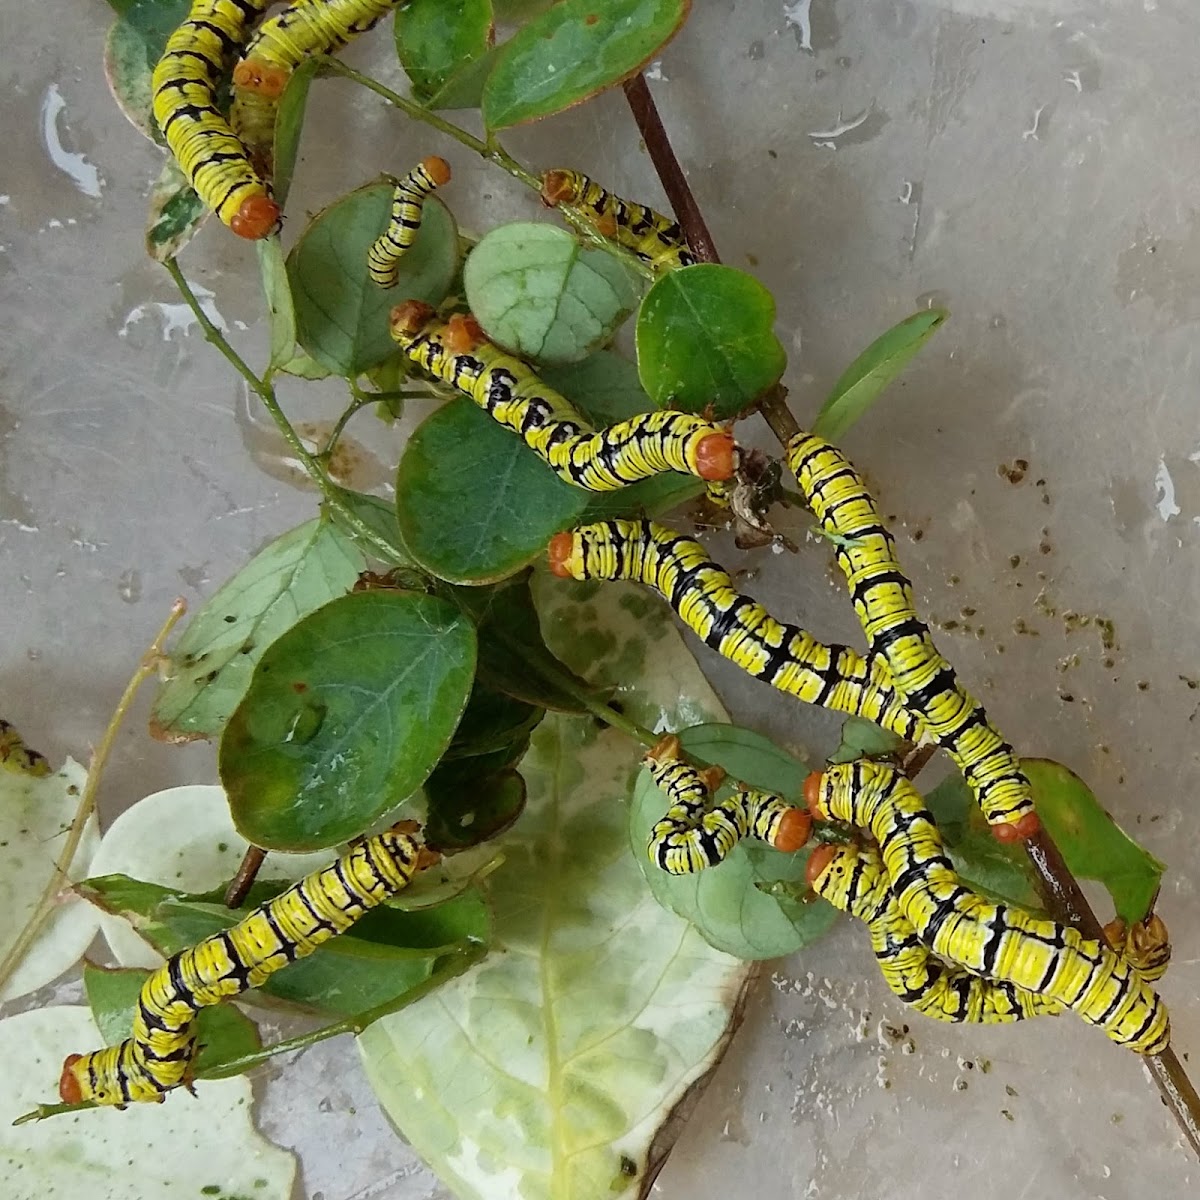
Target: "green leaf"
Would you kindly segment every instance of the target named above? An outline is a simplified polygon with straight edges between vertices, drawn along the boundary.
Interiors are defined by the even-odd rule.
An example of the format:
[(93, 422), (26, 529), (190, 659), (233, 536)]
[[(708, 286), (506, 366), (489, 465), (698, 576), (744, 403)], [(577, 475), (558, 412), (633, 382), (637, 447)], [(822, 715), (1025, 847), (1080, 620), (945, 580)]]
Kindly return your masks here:
[(211, 214), (209, 208), (202, 202), (173, 158), (168, 157), (158, 178), (152, 187), (148, 212), (145, 239), (147, 252), (154, 261), (163, 262), (177, 255)]
[(850, 762), (860, 758), (883, 758), (894, 753), (906, 743), (898, 736), (866, 719), (851, 715), (843, 721), (840, 745), (827, 761), (834, 764)]
[(551, 535), (575, 524), (587, 505), (588, 494), (561, 481), (514, 433), (500, 426), (470, 401), (460, 397), (432, 413), (410, 437), (400, 463), (396, 486), (397, 510), (401, 537), (415, 560), (433, 574), (451, 582), (481, 584), (507, 577), (543, 554)]
[(837, 443), (851, 427), (872, 405), (887, 386), (948, 317), (947, 310), (935, 308), (915, 313), (883, 334), (860, 354), (838, 380), (813, 424), (813, 433)]
[(484, 91), (483, 112), (486, 126), (495, 131), (560, 112), (629, 77), (651, 60), (682, 26), (690, 9), (690, 0), (609, 0), (600, 6), (592, 0), (563, 0), (529, 23), (504, 45)]
[(270, 325), (270, 350), (269, 367), (275, 370), (294, 359), (296, 348), (296, 329), (295, 312), (279, 235), (274, 235), (256, 242), (261, 277), (268, 308)]
[(256, 846), (296, 851), (328, 846), (357, 835), (419, 787), (447, 747), (467, 700), (475, 666), (475, 636), (473, 626), (447, 601), (413, 592), (371, 591), (345, 596), (310, 614), (270, 646), (257, 665), (249, 689), (227, 725), (220, 747), (220, 772), (237, 828)]
[(429, 807), (424, 833), (426, 843), (435, 850), (452, 853), (478, 845), (496, 837), (511, 827), (526, 807), (526, 786), (523, 777), (513, 768), (493, 773), (480, 771), (476, 766), (478, 759), (465, 759), (440, 765), (428, 779), (425, 789)]
[(320, 380), (330, 377), (332, 373), (329, 369), (316, 362), (310, 355), (303, 351), (298, 351), (291, 359), (278, 365), (277, 370), (297, 377), (309, 380)]
[[(139, 969), (111, 968), (85, 963), (83, 973), (85, 991), (89, 1006), (105, 1044), (112, 1045), (131, 1036), (135, 1008), (142, 985), (151, 972)], [(196, 1068), (203, 1071), (259, 1050), (262, 1044), (255, 1024), (230, 1004), (201, 1009), (198, 1018), (198, 1036), (200, 1051), (195, 1063)]]
[(169, 656), (169, 676), (156, 697), (151, 720), (151, 733), (160, 740), (183, 741), (219, 734), (247, 688), (253, 670), (265, 649), (297, 620), (350, 589), (365, 565), (363, 556), (347, 537), (325, 520), (312, 520), (273, 541), (205, 603), (193, 618)]
[(1166, 866), (1139, 845), (1107, 813), (1085, 783), (1067, 767), (1047, 759), (1021, 759), (1021, 764), (1033, 786), (1035, 803), (1042, 823), (1061, 851), (1071, 873), (1078, 878), (1099, 881), (1110, 894), (1117, 915), (1129, 925), (1140, 921), (1151, 911)]
[(274, 164), (272, 185), (275, 198), (282, 211), (285, 205), (293, 179), (310, 88), (320, 68), (320, 63), (315, 59), (307, 59), (291, 75), (276, 112), (274, 142)]
[(486, 52), (494, 37), (492, 0), (412, 0), (396, 12), (394, 27), (397, 54), (412, 83), (414, 98), (422, 102), (434, 95), (455, 75)]
[(616, 492), (596, 494), (591, 497), (580, 522), (584, 524), (619, 518), (658, 517), (704, 494), (704, 484), (697, 479), (674, 472), (665, 472), (649, 479), (639, 481)]
[(425, 201), (421, 227), (413, 245), (400, 260), (398, 286), (383, 290), (371, 281), (367, 272), (367, 251), (388, 225), (393, 188), (377, 182), (358, 189), (327, 207), (313, 220), (287, 258), (287, 264), (296, 310), (298, 340), (305, 351), (335, 374), (354, 378), (396, 352), (386, 319), (391, 308), (405, 299), (420, 299), (437, 306), (447, 293), (458, 267), (458, 235), (452, 215), (435, 196)]
[(162, 144), (163, 140), (152, 113), (152, 70), (164, 51), (168, 37), (188, 16), (192, 0), (126, 0), (122, 4), (110, 0), (110, 5), (119, 16), (105, 35), (104, 64), (107, 82), (118, 108), (134, 126), (147, 137)]
[[(806, 903), (777, 899), (756, 886), (778, 883), (803, 883), (808, 851), (787, 855), (753, 839), (743, 840), (722, 863), (691, 876), (670, 876), (651, 862), (646, 849), (652, 827), (665, 813), (669, 802), (644, 769), (635, 786), (630, 817), (630, 838), (633, 851), (654, 895), (660, 902), (694, 924), (705, 939), (716, 948), (744, 959), (769, 959), (794, 952), (825, 934), (836, 920), (836, 910), (822, 900)], [(699, 763), (724, 766), (732, 778), (798, 803), (809, 768), (757, 733), (729, 725), (710, 724), (684, 730), (679, 736), (690, 758)], [(717, 794), (723, 798), (732, 790), (727, 782)]]
[(476, 678), (467, 704), (442, 761), (465, 758), (492, 753), (529, 736), (544, 715), (544, 710), (491, 688)]
[(641, 386), (636, 365), (612, 350), (602, 349), (577, 362), (564, 364), (547, 363), (539, 366), (539, 374), (544, 381), (567, 398), (599, 428), (607, 427), (643, 412), (653, 411), (654, 405)]
[(293, 1155), (271, 1144), (253, 1129), (253, 1091), (247, 1078), (200, 1082), (193, 1097), (182, 1088), (167, 1096), (165, 1104), (135, 1104), (120, 1112), (74, 1114), (46, 1125), (12, 1126), (15, 1118), (51, 1098), (65, 1056), (100, 1046), (100, 1033), (85, 1006), (49, 1006), (0, 1021), (0, 1061), (4, 1062), (5, 1086), (0, 1094), (0, 1174), (12, 1199), (86, 1196), (88, 1200), (159, 1200), (163, 1197), (252, 1197), (256, 1200), (290, 1200), (297, 1168)]
[(493, 46), (450, 76), (443, 87), (428, 99), (427, 107), (432, 110), (476, 109), (480, 107), (487, 80), (499, 54), (501, 47)]
[(398, 525), (394, 505), (378, 497), (333, 485), (340, 504), (368, 527), (389, 549), (386, 557), (377, 541), (362, 536), (359, 531), (344, 520), (338, 509), (330, 505), (322, 506), (327, 518), (331, 522), (367, 556), (383, 560), (394, 566), (410, 566), (412, 561), (403, 544)]
[(713, 264), (701, 264), (668, 273), (655, 282), (639, 310), (636, 333), (639, 374), (646, 391), (659, 406), (699, 412), (711, 405), (717, 419), (733, 417), (779, 379), (786, 365), (786, 354), (774, 333), (775, 307), (773, 297), (757, 280), (735, 269)]
[(469, 307), (491, 340), (523, 357), (544, 362), (577, 362), (608, 341), (638, 302), (639, 282), (622, 263), (603, 251), (584, 247), (568, 232), (548, 224), (516, 223), (493, 229), (476, 246), (466, 260), (463, 277)]

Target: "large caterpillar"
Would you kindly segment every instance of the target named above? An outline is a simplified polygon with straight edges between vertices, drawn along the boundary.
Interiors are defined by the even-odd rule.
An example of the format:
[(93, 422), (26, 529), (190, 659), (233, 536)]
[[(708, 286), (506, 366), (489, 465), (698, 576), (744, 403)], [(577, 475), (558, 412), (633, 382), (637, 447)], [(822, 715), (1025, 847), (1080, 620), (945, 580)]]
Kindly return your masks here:
[(576, 579), (631, 579), (658, 590), (686, 624), (709, 646), (753, 676), (805, 702), (867, 718), (911, 741), (920, 741), (925, 730), (921, 719), (906, 710), (880, 661), (867, 661), (847, 646), (821, 644), (804, 629), (777, 621), (755, 600), (736, 591), (728, 574), (708, 558), (701, 544), (653, 521), (610, 520), (555, 535), (549, 545), (549, 563), (553, 574)]
[(582, 173), (567, 169), (552, 169), (544, 173), (541, 192), (544, 203), (550, 207), (566, 204), (579, 210), (602, 236), (626, 248), (658, 272), (694, 264), (697, 260), (685, 241), (680, 225), (674, 220), (646, 206), (621, 199)]
[(911, 583), (900, 569), (893, 540), (864, 481), (840, 451), (819, 437), (803, 432), (790, 439), (786, 456), (806, 501), (826, 532), (838, 536), (836, 554), (872, 653), (884, 657), (896, 689), (908, 707), (922, 717), (930, 736), (950, 753), (966, 778), (998, 840), (1009, 841), (1030, 837), (1040, 828), (1029, 782), (1021, 770), (1014, 751), (989, 722), (985, 709), (964, 690), (950, 664), (939, 653), (924, 622), (917, 617)]
[(421, 224), (424, 202), (427, 196), (451, 179), (451, 169), (445, 159), (432, 155), (421, 162), (394, 188), (389, 226), (368, 250), (368, 272), (373, 282), (383, 288), (393, 288), (398, 281), (399, 261), (415, 240)]
[(795, 852), (806, 843), (811, 831), (811, 818), (807, 811), (787, 803), (781, 796), (740, 786), (733, 796), (708, 808), (709, 796), (725, 773), (716, 767), (700, 773), (682, 757), (679, 739), (668, 735), (646, 755), (645, 762), (656, 784), (672, 801), (666, 815), (653, 826), (647, 848), (649, 859), (669, 874), (690, 874), (721, 863), (740, 840), (751, 835), (784, 852)]
[(272, 0), (194, 0), (187, 20), (172, 33), (152, 76), (154, 115), (170, 149), (202, 201), (237, 235), (254, 240), (270, 235), (278, 226), (280, 212), (266, 185), (249, 160), (246, 150), (216, 105), (216, 88), (255, 21)]
[(1014, 906), (992, 903), (963, 886), (944, 852), (936, 825), (911, 784), (891, 767), (867, 760), (834, 766), (805, 782), (805, 798), (812, 815), (846, 822), (869, 832), (880, 846), (883, 862), (901, 911), (936, 956), (986, 978), (1008, 982), (1068, 1006), (1086, 1020), (1103, 1028), (1110, 1038), (1142, 1054), (1160, 1053), (1170, 1041), (1167, 1008), (1134, 966), (1107, 945), (1084, 937), (1078, 930), (1030, 914)]
[(1025, 990), (1007, 981), (981, 978), (960, 967), (951, 969), (934, 957), (900, 909), (878, 850), (873, 845), (826, 845), (818, 847), (810, 856), (806, 872), (814, 893), (867, 924), (874, 953), (886, 983), (901, 1000), (925, 1015), (942, 1021), (980, 1023), (1008, 1023), (1041, 1015), (1053, 1015), (1064, 1011), (1063, 1003)]
[(188, 1083), (196, 1045), (194, 1022), (198, 1010), (261, 985), (272, 974), (349, 928), (356, 920), (407, 885), (415, 873), (438, 859), (414, 838), (415, 823), (401, 822), (388, 831), (360, 841), (330, 866), (313, 873), (246, 916), (241, 922), (172, 957), (146, 980), (140, 993), (130, 1040), (83, 1055), (72, 1054), (64, 1061), (59, 1094), (65, 1103), (88, 1101), (101, 1106), (161, 1100), (169, 1089)]
[(260, 26), (233, 72), (234, 96), (231, 111), (231, 125), (255, 158), (265, 166), (270, 162), (278, 102), (295, 70), (307, 57), (334, 52), (362, 33), (370, 31), (399, 0), (295, 0), (286, 9)]
[(0, 766), (8, 770), (36, 777), (43, 777), (51, 773), (51, 768), (47, 759), (40, 753), (27, 746), (16, 728), (6, 720), (0, 719)]
[(738, 452), (731, 434), (711, 422), (684, 412), (660, 411), (636, 415), (601, 432), (591, 432), (567, 400), (544, 384), (524, 362), (500, 350), (488, 341), (472, 318), (459, 317), (446, 324), (436, 320), (431, 306), (412, 299), (391, 310), (391, 336), (417, 366), (464, 393), (502, 425), (517, 433), (564, 481), (591, 492), (609, 492), (668, 470), (678, 471), (707, 480), (731, 479), (738, 465)]

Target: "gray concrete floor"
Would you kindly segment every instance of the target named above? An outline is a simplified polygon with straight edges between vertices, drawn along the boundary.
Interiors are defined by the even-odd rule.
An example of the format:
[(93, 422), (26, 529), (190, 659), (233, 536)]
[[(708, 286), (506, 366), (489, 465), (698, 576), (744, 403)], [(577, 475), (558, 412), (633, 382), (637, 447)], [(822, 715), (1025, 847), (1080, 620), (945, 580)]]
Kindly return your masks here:
[[(1194, 598), (1200, 581), (1200, 445), (1195, 344), (1200, 310), (1200, 103), (1195, 70), (1200, 11), (1185, 0), (810, 0), (700, 0), (690, 25), (649, 75), (726, 262), (751, 268), (776, 293), (794, 403), (802, 421), (865, 342), (920, 305), (945, 302), (954, 317), (846, 446), (878, 486), (929, 614), (950, 627), (939, 640), (1021, 752), (1060, 758), (1170, 867), (1160, 909), (1173, 930), (1177, 958), (1164, 986), (1181, 1052), (1200, 1047), (1195, 724), (1200, 653)], [(0, 560), (3, 572), (2, 711), (52, 757), (83, 752), (176, 593), (199, 603), (256, 548), (313, 510), (222, 360), (189, 329), (166, 275), (141, 253), (145, 195), (161, 159), (109, 102), (101, 67), (105, 4), (33, 5), (0, 0), (0, 124), (8, 140), (0, 177), (0, 363)], [(657, 1186), (663, 1197), (772, 1196), (1174, 1197), (1189, 1194), (1197, 1171), (1136, 1061), (1076, 1022), (965, 1033), (907, 1017), (874, 974), (860, 930), (846, 927), (763, 982), (741, 1034)], [(328, 1043), (265, 1085), (264, 1130), (300, 1150), (311, 1200), (405, 1200), (442, 1195), (378, 1116), (349, 1045)], [(457, 177), (446, 197), (469, 227), (537, 214), (503, 178), (340, 84), (320, 84), (295, 202), (313, 209), (364, 178), (449, 148)], [(614, 96), (506, 140), (531, 165), (579, 165), (640, 199), (659, 194), (622, 103)], [(252, 251), (215, 227), (188, 250), (184, 263), (251, 360), (266, 347)], [(853, 619), (817, 548), (799, 560), (730, 555), (731, 565), (759, 568), (758, 595), (830, 637), (853, 637)], [(212, 750), (156, 746), (136, 718), (125, 731), (102, 801), (107, 818), (147, 791), (211, 775)], [(713, 675), (737, 719), (822, 753), (835, 727), (716, 667)], [(384, 480), (398, 437), (361, 417), (361, 484)], [(339, 389), (296, 388), (284, 396), (300, 420), (333, 417)], [(1095, 628), (1075, 629), (1069, 611), (1113, 620), (1119, 642), (1110, 667)], [(353, 60), (380, 67), (388, 47), (355, 47)], [(1019, 486), (997, 473), (1018, 458), (1031, 464)], [(769, 447), (767, 431), (747, 424), (745, 438)]]

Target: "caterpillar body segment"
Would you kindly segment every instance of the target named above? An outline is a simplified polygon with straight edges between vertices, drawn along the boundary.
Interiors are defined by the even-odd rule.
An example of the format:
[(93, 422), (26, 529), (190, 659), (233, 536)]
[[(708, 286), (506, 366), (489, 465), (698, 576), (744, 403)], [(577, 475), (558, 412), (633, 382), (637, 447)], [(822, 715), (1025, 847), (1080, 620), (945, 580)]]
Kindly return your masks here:
[(40, 753), (27, 746), (16, 728), (8, 721), (0, 719), (0, 767), (15, 772), (35, 777), (43, 777), (52, 773), (52, 769), (47, 759)]
[(911, 584), (899, 567), (894, 541), (863, 479), (839, 450), (819, 437), (801, 432), (790, 441), (786, 456), (804, 497), (825, 531), (838, 537), (836, 557), (846, 577), (851, 599), (873, 653), (884, 657), (896, 688), (908, 707), (922, 716), (931, 738), (948, 751), (962, 771), (998, 840), (1009, 841), (1030, 837), (1039, 829), (1030, 787), (1013, 750), (990, 723), (983, 707), (962, 687), (952, 667), (939, 653), (924, 622), (918, 618)]
[(1054, 1015), (1064, 1011), (1063, 1003), (1023, 989), (1007, 981), (981, 978), (960, 967), (952, 968), (939, 961), (917, 935), (915, 928), (903, 915), (878, 850), (873, 845), (820, 846), (810, 857), (808, 872), (814, 892), (867, 925), (874, 954), (888, 988), (909, 1006), (929, 1017), (942, 1021), (987, 1024), (1008, 1023), (1043, 1015)]
[(383, 288), (393, 288), (398, 281), (399, 261), (415, 240), (421, 224), (424, 202), (427, 196), (451, 178), (451, 169), (445, 159), (431, 155), (418, 164), (394, 189), (391, 210), (391, 219), (385, 232), (373, 243), (368, 252), (368, 272), (373, 282)]
[(805, 797), (814, 816), (843, 821), (866, 831), (879, 843), (882, 860), (901, 911), (937, 957), (989, 979), (1005, 981), (1065, 1005), (1087, 1021), (1102, 1027), (1111, 1039), (1143, 1054), (1159, 1054), (1169, 1043), (1169, 1021), (1165, 1005), (1134, 966), (1108, 945), (1084, 937), (1078, 930), (1030, 914), (1014, 906), (990, 902), (963, 886), (945, 854), (935, 822), (908, 781), (890, 767), (865, 760), (833, 767), (806, 782)]
[(1110, 945), (1125, 957), (1147, 982), (1153, 982), (1163, 977), (1169, 967), (1172, 951), (1169, 932), (1165, 923), (1157, 914), (1152, 913), (1144, 919), (1127, 926), (1121, 918), (1116, 918), (1104, 927), (1104, 933)]
[(800, 627), (775, 620), (760, 603), (736, 591), (728, 574), (708, 557), (701, 544), (653, 521), (610, 520), (556, 535), (549, 546), (551, 572), (575, 579), (630, 579), (659, 591), (685, 623), (709, 646), (753, 676), (806, 702), (867, 718), (910, 741), (919, 742), (924, 736), (923, 722), (902, 704), (881, 661), (865, 660), (848, 646), (822, 644)]
[(312, 874), (245, 916), (237, 925), (213, 935), (176, 955), (146, 979), (139, 995), (131, 1038), (115, 1046), (66, 1059), (60, 1081), (60, 1095), (66, 1104), (84, 1101), (107, 1105), (162, 1099), (166, 1092), (188, 1080), (195, 1049), (195, 1018), (199, 1010), (259, 986), (272, 974), (349, 928), (355, 921), (406, 886), (415, 873), (438, 859), (413, 837), (414, 823), (402, 822), (390, 830), (359, 842), (334, 863)]
[(646, 206), (621, 199), (582, 173), (567, 169), (552, 169), (544, 173), (541, 192), (544, 203), (550, 207), (566, 204), (577, 209), (602, 236), (626, 248), (658, 272), (694, 264), (697, 260), (685, 241), (681, 227), (676, 221)]
[(594, 433), (565, 398), (543, 383), (526, 363), (500, 350), (486, 339), (472, 318), (446, 323), (435, 320), (432, 308), (420, 301), (408, 301), (392, 310), (390, 321), (392, 337), (413, 362), (433, 376), (467, 395), (496, 421), (519, 435), (564, 481), (590, 492), (608, 492), (667, 471), (678, 471), (707, 481), (731, 479), (738, 466), (738, 451), (729, 432), (695, 415), (672, 411), (643, 413)]
[(153, 113), (170, 149), (202, 201), (237, 235), (254, 240), (271, 235), (279, 225), (279, 209), (216, 102), (216, 88), (247, 38), (250, 26), (267, 8), (271, 0), (194, 0), (188, 18), (171, 35), (152, 75)]
[(701, 772), (681, 757), (679, 740), (672, 736), (663, 739), (646, 757), (646, 764), (655, 782), (671, 801), (667, 814), (653, 826), (647, 848), (650, 860), (661, 869), (673, 875), (691, 874), (721, 863), (743, 837), (752, 836), (786, 853), (800, 849), (807, 841), (812, 828), (809, 813), (788, 803), (777, 795), (740, 786), (732, 797), (710, 805), (711, 794), (725, 773), (716, 767)]

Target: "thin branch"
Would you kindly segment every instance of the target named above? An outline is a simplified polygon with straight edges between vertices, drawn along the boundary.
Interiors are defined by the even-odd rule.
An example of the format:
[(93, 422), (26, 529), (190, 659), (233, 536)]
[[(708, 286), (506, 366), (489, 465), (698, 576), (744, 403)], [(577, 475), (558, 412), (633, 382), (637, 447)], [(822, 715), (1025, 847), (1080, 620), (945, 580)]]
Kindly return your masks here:
[[(677, 159), (644, 79), (640, 74), (625, 84), (626, 96), (644, 142), (688, 242), (702, 261), (718, 261), (711, 237)], [(1079, 928), (1086, 936), (1104, 941), (1102, 927), (1050, 836), (1043, 830), (1024, 843), (1040, 883), (1040, 890), (1053, 916)], [(1196, 1155), (1200, 1157), (1200, 1098), (1170, 1046), (1161, 1055), (1146, 1058), (1147, 1069)], [(785, 403), (786, 390), (777, 385), (758, 402), (758, 409), (784, 447), (800, 429)]]
[(186, 601), (181, 598), (175, 601), (165, 622), (143, 656), (121, 695), (102, 737), (91, 757), (85, 782), (72, 823), (51, 875), (26, 926), (0, 962), (0, 988), (9, 980), (55, 906), (61, 889), (69, 883), (69, 870), (77, 852), (89, 819), (94, 811), (96, 796), (101, 778), (123, 721), (142, 682), (157, 671), (163, 657), (166, 639), (187, 610)]
[(240, 906), (254, 882), (267, 854), (265, 849), (251, 844), (247, 849), (238, 870), (228, 886), (224, 896), (224, 903), (227, 908), (234, 909)]

